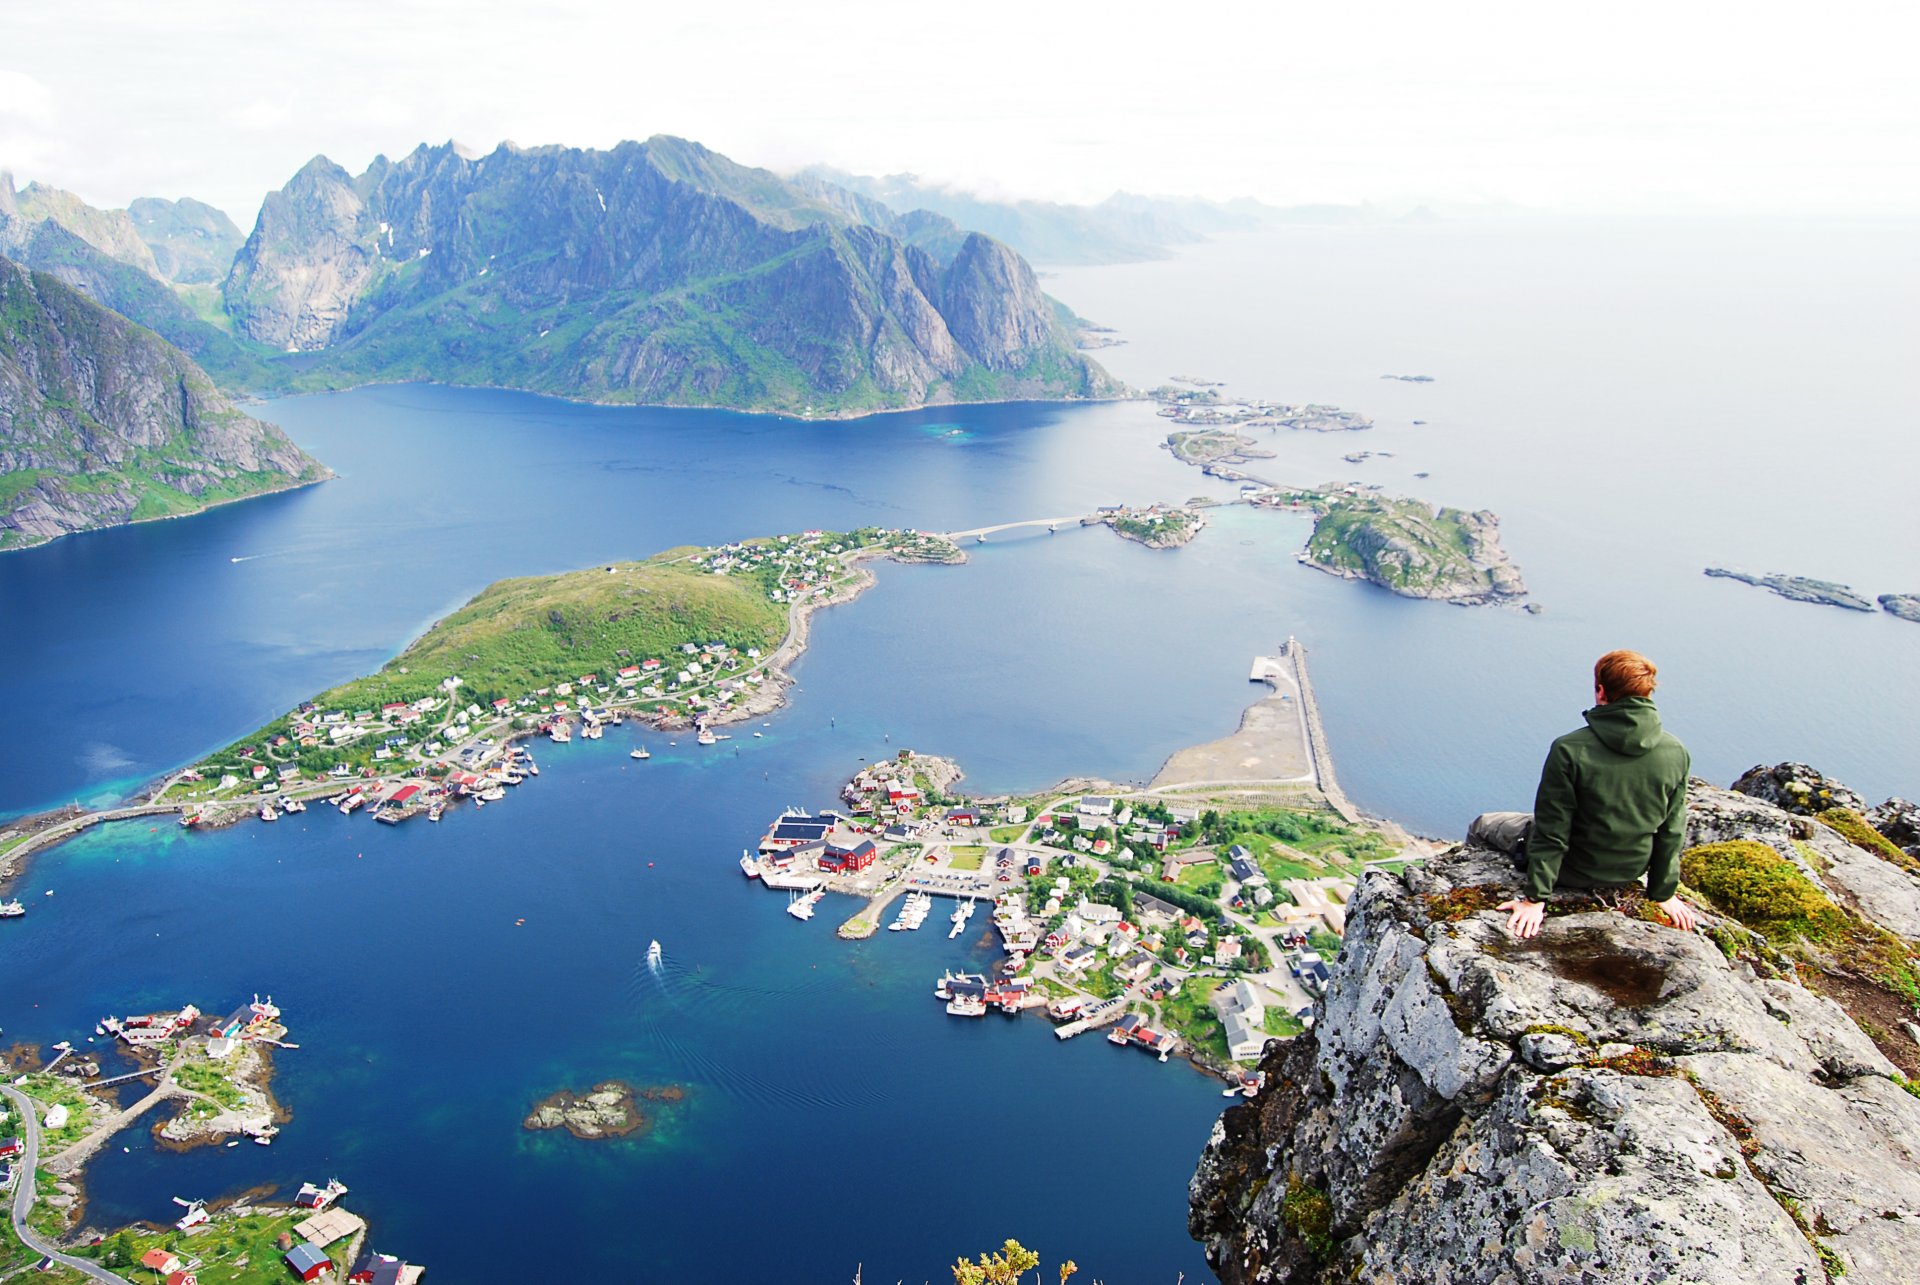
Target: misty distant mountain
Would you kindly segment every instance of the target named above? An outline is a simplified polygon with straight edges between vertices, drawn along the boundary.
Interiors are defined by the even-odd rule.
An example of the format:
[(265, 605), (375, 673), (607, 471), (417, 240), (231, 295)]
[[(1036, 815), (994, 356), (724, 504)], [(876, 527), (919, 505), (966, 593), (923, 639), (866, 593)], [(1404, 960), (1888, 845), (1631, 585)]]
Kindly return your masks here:
[(176, 201), (158, 198), (139, 198), (130, 203), (126, 212), (140, 238), (148, 246), (160, 275), (179, 284), (215, 284), (224, 281), (245, 238), (233, 221), (221, 210), (188, 197)]
[(811, 166), (797, 173), (794, 181), (817, 193), (832, 187), (882, 205), (900, 216), (921, 211), (944, 217), (964, 229), (982, 232), (1002, 241), (1035, 263), (1054, 266), (1090, 265), (1145, 261), (1166, 257), (1172, 248), (1202, 241), (1215, 234), (1253, 230), (1283, 222), (1346, 222), (1360, 219), (1360, 207), (1324, 206), (1281, 208), (1247, 198), (1218, 202), (1195, 198), (1159, 198), (1121, 192), (1096, 205), (1083, 206), (1031, 200), (999, 201), (926, 181), (914, 175), (862, 176), (823, 166)]

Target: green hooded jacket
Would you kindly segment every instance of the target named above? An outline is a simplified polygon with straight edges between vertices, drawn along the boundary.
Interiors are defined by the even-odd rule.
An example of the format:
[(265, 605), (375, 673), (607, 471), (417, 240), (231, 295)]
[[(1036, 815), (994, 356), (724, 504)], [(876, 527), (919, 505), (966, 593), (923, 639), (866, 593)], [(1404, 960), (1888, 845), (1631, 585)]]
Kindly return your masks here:
[(1533, 825), (1527, 840), (1528, 897), (1543, 901), (1555, 886), (1588, 887), (1630, 884), (1646, 874), (1648, 897), (1660, 902), (1675, 896), (1679, 881), (1679, 856), (1684, 839), (1690, 755), (1678, 739), (1664, 731), (1652, 700), (1633, 696), (1585, 711), (1586, 727), (1554, 740), (1544, 765), (1535, 801)]

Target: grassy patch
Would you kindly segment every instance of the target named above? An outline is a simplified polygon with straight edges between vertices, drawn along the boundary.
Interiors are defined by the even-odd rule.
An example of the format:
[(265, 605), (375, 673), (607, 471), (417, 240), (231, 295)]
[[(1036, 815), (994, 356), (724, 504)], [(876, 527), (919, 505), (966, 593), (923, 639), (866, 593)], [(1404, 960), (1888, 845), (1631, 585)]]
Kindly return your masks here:
[(1909, 856), (1871, 826), (1857, 813), (1847, 808), (1833, 808), (1817, 814), (1816, 819), (1844, 837), (1855, 846), (1869, 852), (1910, 873), (1920, 873), (1920, 862)]
[(174, 1080), (183, 1087), (211, 1098), (228, 1110), (239, 1110), (246, 1105), (246, 1096), (219, 1068), (209, 1061), (196, 1059), (176, 1068), (173, 1074)]
[(1290, 1175), (1286, 1194), (1282, 1203), (1282, 1219), (1285, 1226), (1302, 1241), (1316, 1258), (1325, 1258), (1331, 1253), (1333, 1245), (1331, 1236), (1332, 1206), (1327, 1191), (1306, 1183), (1296, 1175)]
[(960, 845), (949, 849), (950, 856), (949, 863), (952, 868), (959, 870), (978, 870), (982, 867), (986, 853), (986, 848), (978, 845)]
[[(72, 1251), (95, 1259), (106, 1267), (123, 1271), (131, 1266), (130, 1280), (141, 1274), (136, 1266), (144, 1252), (159, 1247), (184, 1259), (197, 1258), (202, 1262), (195, 1275), (210, 1285), (281, 1285), (292, 1278), (283, 1262), (278, 1237), (309, 1216), (309, 1211), (293, 1210), (282, 1213), (261, 1213), (242, 1218), (220, 1216), (191, 1238), (169, 1228), (160, 1231), (136, 1226), (110, 1235), (99, 1245)], [(327, 1250), (336, 1266), (329, 1280), (344, 1281), (350, 1237), (337, 1242)]]
[(1009, 825), (994, 828), (989, 831), (989, 837), (993, 843), (1003, 845), (1015, 842), (1025, 833), (1028, 827), (1024, 825)]

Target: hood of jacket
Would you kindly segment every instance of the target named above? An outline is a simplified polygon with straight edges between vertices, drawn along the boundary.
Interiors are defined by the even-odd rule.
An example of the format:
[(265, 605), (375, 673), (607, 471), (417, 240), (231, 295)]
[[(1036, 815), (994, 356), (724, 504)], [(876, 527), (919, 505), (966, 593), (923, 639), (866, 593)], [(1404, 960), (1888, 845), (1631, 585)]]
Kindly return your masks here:
[(1584, 717), (1588, 725), (1607, 748), (1624, 755), (1639, 756), (1648, 753), (1660, 740), (1663, 730), (1658, 713), (1652, 701), (1644, 697), (1630, 697), (1586, 710)]

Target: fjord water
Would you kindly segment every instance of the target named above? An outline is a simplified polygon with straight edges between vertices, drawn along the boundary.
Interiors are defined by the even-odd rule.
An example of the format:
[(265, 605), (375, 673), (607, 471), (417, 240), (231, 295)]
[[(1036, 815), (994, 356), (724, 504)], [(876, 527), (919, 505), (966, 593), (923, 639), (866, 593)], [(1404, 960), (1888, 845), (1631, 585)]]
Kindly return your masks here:
[[(1481, 808), (1525, 806), (1545, 740), (1577, 722), (1594, 653), (1640, 645), (1663, 665), (1662, 709), (1713, 780), (1780, 757), (1809, 760), (1876, 797), (1920, 788), (1920, 626), (1788, 601), (1699, 575), (1716, 562), (1841, 579), (1868, 593), (1920, 590), (1911, 507), (1914, 249), (1891, 229), (1408, 225), (1225, 239), (1164, 263), (1060, 273), (1049, 288), (1129, 340), (1103, 357), (1136, 385), (1183, 373), (1231, 380), (1230, 393), (1346, 404), (1376, 418), (1369, 434), (1276, 437), (1264, 471), (1290, 482), (1353, 478), (1498, 513), (1544, 616), (1411, 602), (1298, 567), (1303, 519), (1228, 509), (1187, 549), (1153, 552), (1093, 529), (995, 538), (961, 568), (880, 566), (872, 593), (818, 617), (792, 708), (706, 752), (652, 738), (653, 760), (630, 762), (623, 738), (540, 751), (542, 778), (486, 812), (390, 829), (324, 811), (202, 836), (135, 824), (92, 834), (39, 861), (19, 887), (33, 912), (0, 930), (0, 1028), (42, 1043), (79, 1034), (104, 1012), (273, 992), (304, 1048), (278, 1059), (278, 1090), (296, 1118), (274, 1147), (161, 1155), (138, 1133), (92, 1167), (90, 1220), (165, 1217), (166, 1199), (340, 1175), (386, 1246), (462, 1280), (502, 1275), (482, 1210), (512, 1209), (559, 1271), (594, 1279), (847, 1279), (937, 1279), (950, 1258), (1016, 1236), (1112, 1282), (1204, 1272), (1184, 1233), (1184, 1181), (1221, 1099), (1204, 1078), (1092, 1040), (1057, 1045), (1040, 1021), (957, 1023), (930, 996), (939, 969), (984, 957), (932, 930), (839, 944), (840, 901), (801, 926), (731, 865), (780, 805), (823, 805), (858, 762), (906, 746), (957, 756), (980, 791), (1038, 787), (1073, 772), (1143, 780), (1173, 748), (1230, 731), (1248, 697), (1247, 658), (1291, 632), (1306, 642), (1344, 783), (1361, 804), (1432, 834), (1454, 834)], [(1166, 425), (1142, 405), (973, 407), (816, 425), (721, 413), (589, 408), (494, 391), (408, 387), (279, 402), (261, 411), (343, 475), (326, 486), (0, 558), (0, 696), (9, 712), (0, 811), (115, 795), (374, 665), (487, 582), (745, 535), (867, 522), (949, 529), (1225, 490), (1157, 449)], [(595, 1147), (517, 1127), (535, 1097), (608, 1077), (690, 1089), (647, 1138)], [(666, 946), (660, 975), (641, 966), (650, 937)], [(1397, 453), (1356, 466), (1338, 458), (1360, 448)], [(1381, 373), (1432, 373), (1432, 385), (1380, 381)]]

